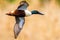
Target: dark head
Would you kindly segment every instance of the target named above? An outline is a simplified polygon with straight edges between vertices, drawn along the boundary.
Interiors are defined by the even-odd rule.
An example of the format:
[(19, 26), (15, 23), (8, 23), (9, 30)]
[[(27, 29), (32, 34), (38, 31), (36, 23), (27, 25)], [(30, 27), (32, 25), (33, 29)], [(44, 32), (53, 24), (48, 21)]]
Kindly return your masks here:
[(29, 4), (25, 1), (21, 1), (20, 4), (21, 5), (26, 5), (28, 8)]
[(34, 10), (30, 12), (32, 12), (32, 14), (36, 14), (45, 15), (36, 10)]

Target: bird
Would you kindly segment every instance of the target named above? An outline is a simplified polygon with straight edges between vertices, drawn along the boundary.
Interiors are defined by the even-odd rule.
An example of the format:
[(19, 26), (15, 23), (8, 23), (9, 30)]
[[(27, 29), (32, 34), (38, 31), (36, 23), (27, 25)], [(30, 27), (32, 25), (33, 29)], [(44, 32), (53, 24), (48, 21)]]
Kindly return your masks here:
[(25, 17), (24, 19), (25, 15), (24, 10), (27, 10), (27, 8), (29, 5), (26, 1), (22, 1), (18, 4), (20, 4), (17, 8), (16, 10), (12, 11), (11, 11), (5, 15), (14, 16), (15, 16), (15, 20), (16, 22), (14, 26), (14, 34), (15, 40), (21, 31), (25, 22)]
[(16, 24), (15, 22), (14, 29), (14, 34), (15, 40), (17, 38), (23, 27), (25, 22), (25, 17), (26, 17), (30, 16), (34, 14), (45, 15), (36, 10), (32, 10), (32, 11), (27, 10), (27, 8), (29, 5), (26, 1), (22, 1), (21, 3), (20, 1), (20, 4), (16, 10), (14, 11), (12, 11), (6, 14), (7, 15), (11, 16), (15, 16)]

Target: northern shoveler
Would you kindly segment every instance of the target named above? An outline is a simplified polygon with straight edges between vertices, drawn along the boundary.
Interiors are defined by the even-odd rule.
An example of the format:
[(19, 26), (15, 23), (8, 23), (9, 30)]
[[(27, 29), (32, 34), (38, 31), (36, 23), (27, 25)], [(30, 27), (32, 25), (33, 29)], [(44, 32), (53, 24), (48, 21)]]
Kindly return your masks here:
[(14, 11), (10, 11), (12, 12), (6, 13), (8, 14), (6, 15), (15, 16), (16, 22), (14, 28), (14, 35), (16, 39), (17, 37), (21, 31), (25, 22), (25, 18), (23, 17), (27, 17), (31, 15), (36, 14), (45, 15), (41, 13), (36, 10), (31, 11), (31, 12), (27, 10), (27, 8), (29, 5), (26, 1), (22, 1), (21, 3), (20, 1), (20, 4), (16, 10)]

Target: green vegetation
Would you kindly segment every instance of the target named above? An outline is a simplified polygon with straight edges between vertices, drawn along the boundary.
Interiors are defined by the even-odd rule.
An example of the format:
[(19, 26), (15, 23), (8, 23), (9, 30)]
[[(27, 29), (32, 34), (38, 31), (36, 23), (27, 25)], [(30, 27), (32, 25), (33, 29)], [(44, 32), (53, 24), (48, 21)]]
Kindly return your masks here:
[(17, 0), (5, 0), (10, 3), (13, 3)]
[(56, 2), (60, 7), (60, 0), (56, 0)]

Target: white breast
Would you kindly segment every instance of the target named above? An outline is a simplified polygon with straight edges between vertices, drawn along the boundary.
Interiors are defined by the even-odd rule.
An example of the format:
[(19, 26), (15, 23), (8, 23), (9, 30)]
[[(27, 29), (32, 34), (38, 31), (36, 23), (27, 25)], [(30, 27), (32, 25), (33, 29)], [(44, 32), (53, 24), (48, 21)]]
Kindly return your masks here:
[(28, 16), (32, 15), (32, 13), (30, 11), (26, 10), (25, 11), (25, 15)]

